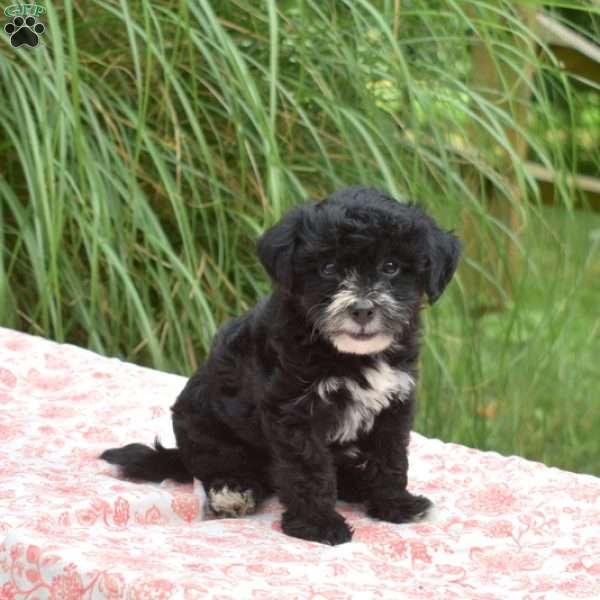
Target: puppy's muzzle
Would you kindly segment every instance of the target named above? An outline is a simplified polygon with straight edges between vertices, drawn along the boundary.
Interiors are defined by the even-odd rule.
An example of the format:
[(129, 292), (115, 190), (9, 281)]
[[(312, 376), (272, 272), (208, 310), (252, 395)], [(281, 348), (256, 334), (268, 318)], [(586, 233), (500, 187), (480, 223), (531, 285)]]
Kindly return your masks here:
[(375, 305), (371, 300), (365, 299), (360, 299), (352, 304), (349, 308), (348, 311), (353, 321), (363, 327), (365, 326), (374, 319), (376, 312)]

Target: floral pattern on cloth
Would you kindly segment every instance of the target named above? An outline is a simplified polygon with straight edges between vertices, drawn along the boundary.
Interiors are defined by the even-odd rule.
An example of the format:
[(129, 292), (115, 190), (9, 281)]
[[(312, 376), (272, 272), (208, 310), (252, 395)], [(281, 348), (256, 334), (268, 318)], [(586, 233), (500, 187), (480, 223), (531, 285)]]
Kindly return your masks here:
[(166, 446), (174, 445), (169, 410), (186, 379), (100, 356), (79, 348), (0, 328), (0, 599), (216, 599), (288, 600), (293, 599), (333, 600), (389, 598), (503, 600), (507, 599), (600, 598), (600, 478), (566, 472), (524, 459), (483, 452), (413, 434), (411, 440), (410, 489), (435, 501), (437, 518), (417, 524), (397, 525), (371, 520), (356, 506), (340, 502), (338, 508), (356, 530), (352, 543), (329, 547), (284, 536), (280, 530), (281, 506), (275, 498), (268, 500), (257, 514), (238, 519), (216, 519), (206, 512), (201, 484), (142, 484), (118, 479), (115, 468), (96, 458), (104, 449), (136, 441), (151, 443), (157, 434)]

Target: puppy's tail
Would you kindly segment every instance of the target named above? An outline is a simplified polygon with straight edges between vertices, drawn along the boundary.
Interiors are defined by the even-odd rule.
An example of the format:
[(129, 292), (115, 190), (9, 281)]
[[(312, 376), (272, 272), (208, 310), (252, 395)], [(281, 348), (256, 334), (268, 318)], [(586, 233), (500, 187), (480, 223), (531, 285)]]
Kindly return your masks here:
[(184, 465), (178, 449), (168, 449), (163, 447), (156, 438), (154, 448), (138, 443), (133, 443), (120, 448), (108, 449), (98, 457), (112, 464), (118, 465), (121, 476), (128, 478), (145, 481), (160, 482), (168, 478), (181, 483), (191, 482), (193, 478)]

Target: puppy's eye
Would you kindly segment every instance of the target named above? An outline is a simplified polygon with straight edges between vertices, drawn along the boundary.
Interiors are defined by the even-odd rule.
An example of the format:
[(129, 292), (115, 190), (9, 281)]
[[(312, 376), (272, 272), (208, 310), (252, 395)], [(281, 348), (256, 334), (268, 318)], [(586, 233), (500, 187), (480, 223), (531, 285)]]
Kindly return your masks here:
[(381, 270), (385, 275), (392, 276), (396, 275), (399, 272), (400, 268), (399, 264), (397, 262), (392, 260), (388, 260), (383, 263)]
[(328, 278), (333, 277), (338, 274), (337, 273), (337, 267), (335, 263), (327, 263), (323, 265), (322, 264), (320, 271), (322, 276)]

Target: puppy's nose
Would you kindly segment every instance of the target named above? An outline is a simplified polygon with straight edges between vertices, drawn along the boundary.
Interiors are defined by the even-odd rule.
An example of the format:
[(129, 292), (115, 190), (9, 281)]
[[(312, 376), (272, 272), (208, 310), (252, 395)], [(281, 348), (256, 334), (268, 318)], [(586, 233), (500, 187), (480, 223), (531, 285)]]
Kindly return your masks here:
[(355, 302), (350, 306), (349, 311), (354, 321), (361, 325), (365, 325), (372, 320), (375, 314), (374, 304), (371, 300), (362, 299)]

